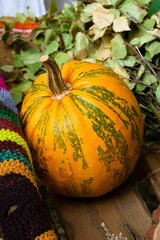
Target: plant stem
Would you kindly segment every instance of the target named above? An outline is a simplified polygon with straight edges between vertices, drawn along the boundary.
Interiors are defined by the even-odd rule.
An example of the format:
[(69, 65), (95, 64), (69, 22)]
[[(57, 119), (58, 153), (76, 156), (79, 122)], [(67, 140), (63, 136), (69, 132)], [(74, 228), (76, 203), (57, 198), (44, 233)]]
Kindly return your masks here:
[(41, 55), (40, 61), (44, 66), (47, 72), (47, 79), (48, 87), (51, 93), (53, 99), (59, 99), (59, 100), (63, 98), (63, 97), (69, 93), (72, 88), (71, 84), (69, 83), (64, 82), (61, 75), (61, 72), (56, 62), (52, 57), (47, 55), (43, 55), (42, 57)]

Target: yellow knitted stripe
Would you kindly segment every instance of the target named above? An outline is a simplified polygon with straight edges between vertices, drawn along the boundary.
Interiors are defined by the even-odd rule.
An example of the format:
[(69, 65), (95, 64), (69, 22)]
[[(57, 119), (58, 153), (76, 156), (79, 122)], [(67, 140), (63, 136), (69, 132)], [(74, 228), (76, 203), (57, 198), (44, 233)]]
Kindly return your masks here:
[(6, 174), (10, 174), (12, 172), (16, 174), (22, 174), (20, 175), (24, 176), (29, 179), (32, 183), (37, 189), (38, 191), (38, 188), (36, 182), (34, 181), (34, 177), (31, 172), (28, 168), (28, 167), (23, 164), (25, 163), (18, 161), (20, 160), (16, 160), (10, 159), (9, 161), (7, 160), (2, 161), (4, 162), (0, 162), (0, 175), (4, 176)]
[(30, 152), (30, 151), (26, 142), (19, 134), (13, 131), (8, 130), (10, 129), (5, 130), (4, 129), (0, 130), (0, 141), (4, 141), (7, 140), (5, 141), (12, 140), (10, 141), (15, 142), (20, 145), (25, 149), (27, 154), (28, 154), (30, 162), (31, 162), (32, 167), (33, 167), (32, 158)]
[(54, 231), (55, 230), (50, 230), (42, 234), (41, 235), (36, 237), (35, 240), (58, 240), (58, 239)]

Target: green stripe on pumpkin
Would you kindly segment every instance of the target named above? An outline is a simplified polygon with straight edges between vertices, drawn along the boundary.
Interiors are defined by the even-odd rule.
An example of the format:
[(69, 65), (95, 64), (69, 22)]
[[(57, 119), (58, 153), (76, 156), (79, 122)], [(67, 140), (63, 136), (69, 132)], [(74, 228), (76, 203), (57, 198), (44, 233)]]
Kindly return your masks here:
[[(81, 88), (83, 89), (79, 90), (87, 93), (94, 99), (101, 102), (116, 114), (119, 118), (124, 124), (127, 130), (131, 125), (131, 134), (132, 140), (136, 140), (135, 139), (141, 144), (140, 136), (139, 133), (137, 125), (135, 123), (135, 117), (137, 118), (140, 123), (141, 120), (136, 110), (132, 105), (131, 108), (127, 105), (128, 102), (124, 99), (117, 96), (112, 92), (111, 92), (104, 87), (96, 86), (91, 87)], [(116, 110), (117, 107), (121, 112), (123, 114), (118, 113)], [(128, 119), (127, 121), (123, 116), (125, 115)]]
[[(111, 171), (110, 166), (109, 166), (112, 161), (116, 161), (118, 160), (123, 166), (123, 168), (126, 173), (127, 174), (130, 170), (130, 158), (129, 153), (128, 146), (124, 137), (120, 130), (116, 131), (115, 124), (110, 117), (106, 115), (103, 111), (94, 105), (88, 102), (80, 97), (76, 95), (71, 94), (72, 99), (79, 110), (83, 115), (88, 117), (92, 122), (92, 127), (94, 131), (100, 139), (104, 142), (106, 146), (106, 150), (103, 150), (101, 146), (98, 147), (99, 161), (103, 161), (106, 167), (106, 172)], [(118, 173), (116, 169), (114, 169), (114, 176), (119, 175), (119, 171)], [(115, 145), (113, 141), (113, 139), (115, 141)]]

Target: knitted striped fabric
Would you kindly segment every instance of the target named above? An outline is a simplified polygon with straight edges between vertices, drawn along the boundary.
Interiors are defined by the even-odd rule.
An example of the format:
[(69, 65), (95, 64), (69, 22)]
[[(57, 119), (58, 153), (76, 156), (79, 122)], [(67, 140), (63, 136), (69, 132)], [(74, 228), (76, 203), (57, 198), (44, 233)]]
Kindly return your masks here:
[(32, 160), (30, 151), (24, 137), (21, 127), (18, 115), (16, 114), (18, 112), (1, 76), (0, 79), (0, 227), (4, 240), (57, 240), (51, 220), (49, 216), (47, 208), (43, 202), (38, 189), (32, 164)]

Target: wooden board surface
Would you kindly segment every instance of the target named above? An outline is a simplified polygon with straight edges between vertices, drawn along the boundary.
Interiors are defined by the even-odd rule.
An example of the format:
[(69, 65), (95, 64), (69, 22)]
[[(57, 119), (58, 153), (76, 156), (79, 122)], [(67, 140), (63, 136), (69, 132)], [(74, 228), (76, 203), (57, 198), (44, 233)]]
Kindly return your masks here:
[(148, 179), (150, 181), (151, 185), (157, 196), (160, 201), (160, 150), (156, 150), (159, 149), (160, 149), (160, 146), (154, 146), (152, 150), (147, 151), (144, 155), (142, 164), (145, 171), (145, 178), (142, 180), (146, 180)]
[(79, 199), (60, 196), (52, 194), (54, 203), (65, 229), (69, 240), (103, 240), (112, 239), (107, 237), (108, 233), (109, 235), (114, 234), (114, 237), (119, 236), (118, 240), (123, 239), (132, 240), (137, 239), (139, 240), (144, 239), (146, 232), (151, 224), (151, 217), (149, 212), (140, 196), (136, 191), (132, 183), (132, 179), (130, 178), (123, 184), (115, 190), (108, 194), (102, 197), (97, 198), (83, 199)]

